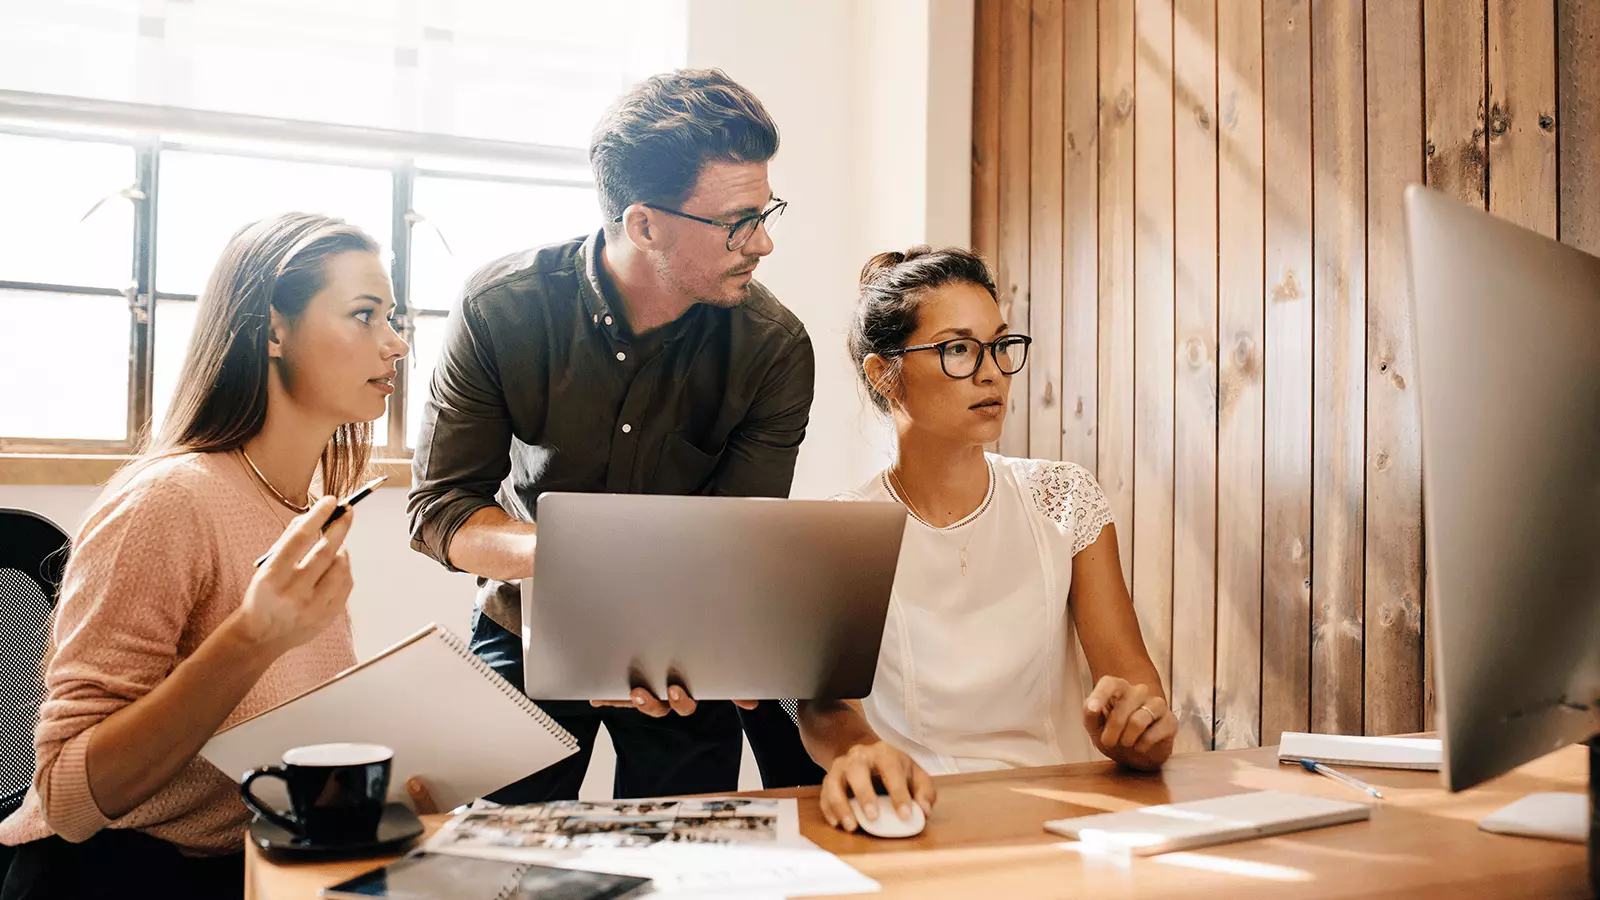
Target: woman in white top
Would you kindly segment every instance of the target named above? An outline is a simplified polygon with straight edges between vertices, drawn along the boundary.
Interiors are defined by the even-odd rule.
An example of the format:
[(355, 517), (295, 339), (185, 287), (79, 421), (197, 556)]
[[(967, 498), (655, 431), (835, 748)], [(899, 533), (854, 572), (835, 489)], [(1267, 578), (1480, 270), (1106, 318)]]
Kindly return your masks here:
[[(1011, 380), (1026, 360), (1030, 338), (1010, 332), (998, 306), (993, 280), (981, 259), (967, 250), (918, 248), (876, 256), (862, 271), (860, 302), (848, 343), (873, 402), (892, 417), (898, 440), (894, 464), (843, 499), (900, 502), (910, 512), (872, 694), (859, 703), (800, 704), (798, 715), (807, 748), (827, 771), (821, 806), (829, 824), (854, 829), (847, 797), (872, 794), (875, 777), (905, 815), (913, 801), (930, 810), (936, 796), (929, 775), (1086, 761), (1098, 753), (1134, 769), (1157, 770), (1170, 755), (1177, 726), (1144, 643), (1119, 563), (1115, 528), (1105, 496), (1088, 472), (1072, 463), (985, 454), (1002, 432)], [(1090, 692), (1078, 673), (1080, 647), (1096, 682)]]

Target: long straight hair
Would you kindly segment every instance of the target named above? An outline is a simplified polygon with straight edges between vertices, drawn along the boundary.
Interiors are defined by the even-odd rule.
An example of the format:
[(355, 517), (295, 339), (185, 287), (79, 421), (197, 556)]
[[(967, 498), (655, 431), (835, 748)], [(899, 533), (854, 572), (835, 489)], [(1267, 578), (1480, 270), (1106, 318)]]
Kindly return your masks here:
[[(268, 351), (270, 311), (274, 310), (292, 323), (324, 284), (325, 263), (331, 256), (350, 251), (379, 252), (379, 244), (363, 231), (338, 219), (313, 214), (289, 213), (250, 223), (234, 235), (223, 250), (199, 300), (195, 327), (164, 425), (134, 465), (188, 452), (221, 452), (240, 448), (264, 427), (272, 363)], [(320, 469), (322, 492), (343, 496), (355, 489), (370, 460), (374, 430), (372, 422), (341, 423), (322, 454)]]

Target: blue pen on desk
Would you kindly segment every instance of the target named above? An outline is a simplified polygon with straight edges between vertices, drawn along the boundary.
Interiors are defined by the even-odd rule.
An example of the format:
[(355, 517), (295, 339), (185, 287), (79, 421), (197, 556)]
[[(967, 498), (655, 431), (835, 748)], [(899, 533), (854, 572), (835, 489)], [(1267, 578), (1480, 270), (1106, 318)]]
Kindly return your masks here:
[(1300, 759), (1296, 761), (1308, 771), (1318, 774), (1324, 775), (1379, 799), (1383, 799), (1382, 794), (1372, 786), (1323, 764), (1310, 759)]

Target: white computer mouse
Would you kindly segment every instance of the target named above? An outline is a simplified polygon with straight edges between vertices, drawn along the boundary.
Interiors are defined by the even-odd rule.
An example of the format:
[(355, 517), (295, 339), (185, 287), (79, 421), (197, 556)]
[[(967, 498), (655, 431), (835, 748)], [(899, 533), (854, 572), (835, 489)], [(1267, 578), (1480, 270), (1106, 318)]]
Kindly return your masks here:
[(861, 806), (857, 798), (851, 797), (850, 802), (852, 813), (860, 829), (873, 836), (884, 838), (906, 838), (920, 834), (926, 826), (926, 817), (921, 807), (915, 804), (911, 804), (911, 815), (909, 819), (901, 819), (889, 797), (885, 795), (879, 795), (875, 798), (878, 804), (878, 814), (876, 820), (868, 820), (862, 813)]

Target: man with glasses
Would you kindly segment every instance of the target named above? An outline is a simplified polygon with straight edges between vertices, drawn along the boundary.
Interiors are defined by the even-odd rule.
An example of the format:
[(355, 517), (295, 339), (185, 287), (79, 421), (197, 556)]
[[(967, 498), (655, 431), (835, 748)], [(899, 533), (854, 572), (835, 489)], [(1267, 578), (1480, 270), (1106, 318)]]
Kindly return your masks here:
[[(467, 281), (435, 369), (414, 458), (414, 486), (408, 501), (413, 547), (447, 566), (479, 576), (471, 648), (512, 684), (523, 687), (519, 581), (535, 568), (537, 498), (545, 490), (787, 497), (813, 397), (814, 359), (803, 324), (753, 277), (786, 205), (768, 185), (768, 163), (778, 150), (778, 130), (757, 98), (717, 70), (684, 70), (648, 79), (619, 100), (597, 126), (589, 148), (606, 227), (584, 238), (514, 254), (489, 264)], [(512, 803), (576, 798), (600, 724), (605, 724), (617, 751), (616, 797), (643, 797), (733, 790), (738, 782), (741, 719), (768, 787), (820, 782), (822, 772), (808, 759), (792, 721), (773, 703), (739, 711), (727, 701), (696, 703), (674, 686), (663, 699), (637, 691), (634, 710), (563, 701), (540, 704), (581, 741), (582, 752), (499, 793), (494, 799)]]

